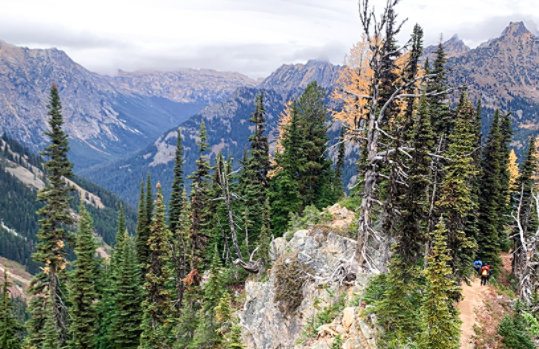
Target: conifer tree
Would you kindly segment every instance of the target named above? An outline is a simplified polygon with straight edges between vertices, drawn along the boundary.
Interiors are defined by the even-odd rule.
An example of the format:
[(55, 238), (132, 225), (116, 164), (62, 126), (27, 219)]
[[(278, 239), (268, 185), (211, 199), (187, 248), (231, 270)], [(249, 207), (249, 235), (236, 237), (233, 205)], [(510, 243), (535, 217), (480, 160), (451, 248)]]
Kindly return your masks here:
[(268, 187), (268, 179), (267, 175), (270, 167), (269, 158), (269, 148), (267, 136), (265, 134), (266, 123), (264, 105), (264, 94), (262, 92), (256, 96), (255, 107), (255, 111), (250, 118), (250, 122), (254, 124), (254, 133), (249, 137), (250, 145), (248, 152), (243, 164), (242, 175), (241, 181), (243, 186), (242, 194), (245, 201), (244, 205), (245, 230), (257, 240), (263, 225), (260, 213), (263, 209), (264, 204), (266, 200)]
[(95, 281), (96, 261), (94, 257), (96, 250), (93, 234), (93, 224), (89, 213), (85, 208), (82, 202), (79, 209), (80, 219), (76, 237), (75, 252), (77, 258), (74, 264), (74, 270), (68, 288), (69, 292), (70, 306), (69, 311), (71, 320), (71, 324), (69, 330), (71, 337), (69, 343), (70, 348), (79, 349), (93, 349), (95, 346), (95, 334), (97, 327), (97, 315), (95, 302), (98, 297), (95, 287), (96, 279)]
[(186, 276), (186, 256), (187, 252), (185, 249), (185, 237), (182, 233), (185, 229), (184, 215), (183, 211), (186, 199), (185, 194), (183, 165), (184, 161), (183, 154), (183, 149), (180, 130), (178, 127), (177, 134), (177, 144), (175, 154), (174, 174), (171, 195), (169, 205), (169, 229), (172, 235), (172, 259), (175, 284), (176, 299), (175, 303), (178, 310), (180, 309), (183, 296), (183, 289), (184, 287), (182, 279)]
[(500, 245), (504, 246), (507, 245), (506, 225), (511, 225), (509, 200), (511, 189), (510, 178), (511, 176), (509, 170), (511, 149), (509, 147), (509, 143), (511, 142), (512, 136), (510, 113), (505, 113), (500, 118), (500, 151), (499, 155), (500, 169), (500, 203), (498, 209), (498, 217), (500, 218), (498, 222), (498, 228), (500, 240)]
[(209, 238), (206, 230), (209, 221), (208, 204), (208, 193), (209, 187), (208, 183), (210, 166), (208, 158), (206, 154), (209, 148), (207, 137), (206, 126), (202, 119), (199, 134), (199, 159), (196, 161), (197, 167), (196, 171), (191, 175), (192, 182), (191, 199), (191, 224), (190, 235), (192, 254), (191, 268), (195, 268), (202, 270), (205, 263), (206, 255), (206, 247)]
[(441, 217), (436, 229), (432, 234), (433, 246), (432, 252), (428, 259), (427, 269), (425, 270), (425, 274), (427, 281), (427, 285), (423, 303), (420, 310), (421, 314), (423, 330), (419, 343), (419, 348), (432, 349), (459, 349), (460, 323), (458, 316), (457, 311), (453, 306), (453, 295), (460, 292), (453, 278), (451, 277), (452, 271), (449, 263), (451, 259), (450, 252), (447, 241), (447, 233), (443, 219)]
[(443, 92), (447, 90), (447, 72), (445, 68), (446, 56), (444, 48), (440, 40), (438, 48), (435, 52), (435, 59), (433, 63), (432, 69), (429, 69), (428, 73), (433, 74), (433, 78), (428, 81), (427, 88), (427, 92), (429, 95), (429, 102), (433, 127), (438, 139), (444, 135), (447, 137), (452, 129), (453, 122), (447, 99), (447, 93)]
[[(142, 290), (140, 284), (140, 270), (138, 262), (136, 259), (136, 252), (134, 242), (128, 235), (125, 228), (115, 247), (115, 252), (117, 258), (113, 289), (114, 293), (113, 297), (114, 301), (113, 313), (110, 325), (112, 329), (112, 342), (115, 348), (138, 348), (141, 330), (141, 312)], [(120, 224), (118, 229), (122, 228)]]
[(476, 140), (473, 125), (474, 110), (472, 104), (468, 101), (466, 93), (464, 93), (459, 104), (454, 129), (448, 138), (449, 144), (445, 156), (448, 160), (444, 170), (446, 174), (442, 182), (440, 197), (437, 204), (442, 214), (446, 217), (447, 241), (451, 255), (451, 265), (457, 280), (466, 277), (473, 262), (473, 257), (476, 246), (475, 237), (466, 235), (466, 225), (468, 221), (469, 213), (476, 209), (477, 203), (472, 201), (472, 190), (470, 184), (478, 173), (474, 166), (473, 159), (470, 155), (475, 150)]
[(428, 191), (431, 183), (430, 178), (431, 152), (435, 141), (430, 118), (430, 113), (427, 99), (424, 93), (423, 93), (419, 103), (419, 108), (417, 114), (413, 119), (413, 127), (411, 140), (412, 150), (410, 154), (412, 158), (409, 162), (408, 185), (403, 195), (400, 223), (400, 230), (398, 246), (398, 253), (405, 263), (412, 265), (415, 264), (420, 256), (422, 242), (426, 241), (426, 223), (428, 218), (429, 204), (429, 195)]
[(149, 250), (147, 244), (149, 236), (149, 232), (148, 228), (149, 222), (147, 218), (147, 203), (145, 199), (144, 182), (141, 178), (140, 189), (140, 193), (139, 200), (137, 217), (136, 236), (137, 258), (141, 265), (142, 275), (145, 271), (145, 263), (147, 260), (149, 254)]
[(290, 121), (289, 125), (284, 126), (284, 136), (281, 142), (283, 148), (283, 152), (276, 155), (276, 167), (281, 169), (275, 176), (271, 178), (269, 195), (271, 208), (271, 222), (272, 230), (275, 234), (280, 235), (284, 232), (288, 224), (290, 212), (299, 212), (302, 205), (302, 199), (300, 195), (298, 178), (299, 174), (299, 169), (302, 169), (304, 160), (300, 155), (302, 151), (302, 138), (299, 129), (299, 123), (298, 114), (296, 108), (296, 101), (290, 107)]
[[(46, 278), (38, 274), (34, 279), (35, 283), (46, 282), (47, 286), (46, 290), (51, 301), (49, 305), (52, 313), (53, 326), (60, 336), (60, 344), (66, 343), (67, 334), (66, 309), (60, 304), (65, 304), (66, 299), (62, 300), (59, 289), (65, 278), (66, 255), (65, 244), (67, 237), (66, 227), (73, 223), (69, 210), (70, 194), (71, 188), (65, 179), (72, 176), (72, 165), (67, 156), (69, 150), (67, 136), (62, 130), (63, 120), (61, 112), (61, 104), (57, 87), (53, 84), (50, 91), (49, 108), (48, 114), (50, 130), (45, 132), (52, 142), (40, 154), (50, 159), (44, 164), (47, 175), (46, 186), (39, 191), (37, 197), (39, 201), (44, 202), (44, 206), (37, 212), (41, 217), (40, 222), (40, 230), (37, 235), (38, 243), (33, 257), (35, 262), (45, 265), (44, 272)], [(34, 325), (44, 326), (44, 319), (38, 319), (34, 318), (29, 329), (30, 342), (40, 336), (39, 332), (44, 328), (34, 327)], [(34, 309), (34, 306), (43, 307), (32, 301), (30, 311), (35, 316), (43, 313), (42, 309)], [(42, 292), (46, 288), (35, 285), (32, 290)], [(38, 295), (32, 291), (32, 296)]]
[(219, 335), (215, 313), (215, 309), (218, 305), (224, 291), (222, 276), (222, 268), (217, 249), (215, 246), (209, 272), (210, 274), (208, 281), (204, 286), (203, 295), (203, 304), (199, 314), (200, 319), (192, 343), (190, 343), (189, 348), (195, 349), (200, 348), (214, 348), (221, 342), (221, 338)]
[(54, 315), (52, 306), (50, 304), (50, 298), (47, 298), (45, 305), (45, 317), (43, 329), (42, 331), (43, 335), (43, 339), (39, 341), (36, 347), (32, 347), (30, 348), (51, 349), (60, 349), (61, 347), (59, 340), (60, 335), (58, 330), (56, 329)]
[(343, 185), (343, 173), (345, 165), (345, 158), (346, 154), (345, 143), (345, 131), (343, 125), (341, 127), (339, 138), (339, 144), (337, 156), (337, 160), (335, 170), (335, 189), (336, 197), (340, 197), (344, 194)]
[(298, 166), (298, 178), (300, 194), (302, 198), (302, 208), (313, 205), (320, 209), (332, 204), (337, 200), (332, 189), (334, 181), (334, 174), (331, 168), (331, 163), (326, 156), (327, 144), (329, 139), (327, 135), (327, 120), (328, 112), (324, 103), (325, 93), (323, 88), (314, 81), (308, 84), (304, 92), (299, 98), (294, 108), (298, 118), (298, 129), (301, 133), (300, 139), (301, 141), (300, 145), (302, 153), (298, 154), (303, 158), (302, 166)]
[(0, 349), (16, 349), (20, 348), (21, 334), (22, 326), (13, 315), (13, 306), (8, 289), (12, 284), (8, 282), (8, 273), (6, 269), (4, 269), (4, 278), (0, 295)]
[(500, 265), (501, 261), (498, 255), (500, 251), (500, 237), (501, 231), (499, 231), (501, 218), (499, 215), (503, 197), (500, 181), (502, 172), (502, 167), (500, 163), (501, 146), (500, 121), (500, 115), (496, 110), (491, 126), (487, 141), (484, 148), (481, 165), (482, 171), (482, 178), (480, 184), (479, 207), (479, 218), (478, 222), (479, 234), (477, 237), (478, 247), (478, 258), (491, 264), (494, 271)]
[(169, 267), (171, 255), (170, 246), (171, 238), (171, 234), (166, 224), (165, 211), (165, 207), (160, 182), (157, 185), (157, 197), (155, 203), (155, 211), (150, 228), (150, 236), (148, 243), (150, 253), (147, 265), (147, 271), (144, 284), (145, 294), (142, 304), (143, 311), (142, 326), (142, 330), (139, 348), (143, 349), (158, 348), (167, 348), (171, 347), (171, 334), (174, 324), (174, 316), (176, 312), (172, 303), (172, 296), (168, 286), (169, 280), (172, 276), (172, 272)]

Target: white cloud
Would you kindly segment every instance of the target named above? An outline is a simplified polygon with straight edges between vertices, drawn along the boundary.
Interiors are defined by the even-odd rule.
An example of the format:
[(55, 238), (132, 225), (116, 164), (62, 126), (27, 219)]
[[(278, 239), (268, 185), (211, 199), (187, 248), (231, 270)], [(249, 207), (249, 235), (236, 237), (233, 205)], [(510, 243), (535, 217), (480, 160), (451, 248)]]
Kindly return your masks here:
[[(0, 3), (0, 39), (14, 44), (40, 48), (55, 47), (65, 50), (74, 60), (91, 70), (112, 74), (117, 70), (156, 69), (170, 70), (182, 67), (202, 67), (242, 72), (254, 77), (265, 76), (281, 64), (305, 61), (311, 58), (324, 58), (339, 64), (351, 45), (361, 37), (356, 0), (151, 0), (95, 0), (86, 2), (69, 0), (7, 0)], [(510, 20), (526, 20), (529, 29), (536, 30), (539, 14), (533, 0), (445, 0), (441, 1), (403, 0), (397, 7), (400, 19), (409, 18), (399, 38), (402, 42), (407, 39), (412, 27), (417, 22), (425, 28), (425, 45), (437, 43), (441, 32), (447, 38), (456, 33), (469, 44), (476, 45), (499, 34)], [(382, 8), (386, 0), (370, 0), (376, 7)]]

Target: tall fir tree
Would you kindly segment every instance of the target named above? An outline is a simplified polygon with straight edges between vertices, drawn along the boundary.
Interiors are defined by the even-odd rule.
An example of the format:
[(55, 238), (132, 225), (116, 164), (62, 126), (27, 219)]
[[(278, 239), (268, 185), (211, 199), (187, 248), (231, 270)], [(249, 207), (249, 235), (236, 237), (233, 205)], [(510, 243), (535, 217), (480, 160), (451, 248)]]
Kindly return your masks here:
[(513, 133), (511, 127), (510, 113), (505, 113), (500, 118), (500, 138), (501, 136), (499, 157), (500, 167), (500, 193), (501, 199), (497, 214), (499, 218), (498, 227), (500, 242), (499, 242), (502, 247), (508, 245), (508, 237), (506, 231), (506, 227), (512, 224), (510, 213), (511, 208), (509, 204), (511, 189), (510, 178), (511, 176), (509, 167), (511, 150), (509, 146)]
[(298, 178), (300, 169), (302, 169), (304, 164), (304, 160), (300, 155), (302, 152), (302, 137), (299, 128), (299, 123), (298, 114), (296, 110), (296, 102), (293, 102), (290, 108), (290, 123), (284, 127), (284, 134), (281, 143), (283, 147), (283, 152), (276, 155), (276, 169), (277, 173), (271, 178), (269, 195), (271, 210), (271, 223), (272, 231), (277, 235), (283, 234), (286, 230), (291, 212), (299, 212), (302, 205), (302, 199), (299, 190), (299, 185)]
[(97, 327), (97, 314), (95, 301), (98, 299), (95, 276), (97, 261), (95, 260), (96, 246), (93, 235), (93, 224), (89, 213), (85, 208), (82, 202), (79, 209), (80, 218), (76, 238), (75, 248), (74, 250), (77, 258), (74, 263), (74, 267), (68, 288), (70, 304), (69, 312), (71, 321), (69, 330), (70, 336), (69, 347), (75, 349), (93, 349), (95, 346), (95, 335)]
[(454, 128), (448, 139), (449, 143), (445, 156), (448, 160), (444, 170), (446, 174), (441, 184), (441, 193), (437, 204), (442, 214), (446, 217), (447, 237), (448, 244), (451, 255), (451, 266), (458, 281), (468, 276), (472, 263), (476, 244), (475, 237), (466, 235), (468, 219), (468, 215), (476, 209), (477, 203), (472, 201), (472, 189), (470, 185), (479, 171), (474, 167), (473, 158), (469, 155), (474, 152), (476, 144), (475, 131), (473, 125), (474, 109), (472, 104), (468, 101), (466, 93), (463, 93), (457, 111), (457, 117)]
[(421, 255), (421, 248), (426, 239), (427, 228), (425, 223), (427, 222), (429, 209), (429, 190), (431, 183), (431, 170), (430, 168), (432, 159), (431, 155), (435, 140), (430, 118), (430, 114), (427, 97), (423, 93), (419, 103), (419, 107), (416, 115), (413, 119), (413, 126), (411, 140), (412, 151), (410, 152), (411, 158), (408, 164), (409, 169), (408, 178), (408, 185), (403, 194), (399, 229), (402, 233), (398, 237), (398, 253), (400, 257), (405, 263), (413, 265), (417, 262)]
[[(62, 131), (63, 120), (61, 112), (61, 104), (57, 86), (53, 84), (51, 88), (48, 109), (50, 131), (45, 132), (51, 142), (40, 154), (50, 159), (44, 165), (47, 175), (46, 186), (38, 191), (37, 199), (45, 204), (37, 213), (42, 217), (39, 221), (40, 229), (37, 235), (38, 243), (33, 257), (35, 262), (43, 264), (46, 278), (38, 275), (33, 279), (38, 283), (46, 280), (54, 328), (59, 333), (61, 345), (65, 344), (67, 337), (67, 329), (66, 308), (61, 305), (67, 302), (59, 290), (65, 279), (66, 255), (65, 245), (67, 237), (66, 227), (74, 223), (69, 211), (69, 203), (71, 199), (69, 195), (71, 188), (66, 179), (72, 176), (72, 164), (68, 159), (67, 154), (69, 149), (67, 135)], [(44, 328), (28, 327), (30, 340), (40, 336), (39, 332)], [(41, 310), (34, 311), (33, 306), (43, 307), (32, 302), (30, 312), (34, 315), (43, 314)], [(31, 323), (45, 325), (44, 319), (33, 319)], [(33, 290), (45, 291), (45, 288), (36, 285)], [(33, 292), (31, 296), (37, 296)]]
[(173, 172), (174, 174), (172, 184), (172, 189), (169, 204), (169, 229), (172, 235), (172, 258), (176, 297), (175, 303), (178, 310), (180, 309), (183, 296), (184, 285), (182, 280), (186, 275), (186, 261), (185, 240), (181, 230), (186, 228), (182, 224), (182, 217), (184, 206), (184, 202), (186, 201), (185, 192), (183, 166), (184, 160), (183, 153), (183, 149), (180, 129), (178, 127), (177, 134), (177, 142), (175, 154), (175, 162)]
[(479, 217), (478, 221), (479, 233), (477, 237), (478, 249), (477, 256), (483, 261), (487, 261), (493, 268), (493, 270), (497, 270), (500, 265), (501, 261), (499, 257), (500, 247), (500, 237), (501, 231), (499, 231), (501, 217), (498, 216), (503, 198), (502, 190), (500, 180), (501, 180), (502, 168), (500, 161), (501, 145), (502, 140), (500, 130), (500, 116), (498, 111), (496, 111), (491, 125), (489, 134), (483, 151), (481, 164), (482, 176), (480, 184), (479, 207)]
[(249, 137), (250, 145), (248, 152), (243, 164), (241, 184), (243, 184), (242, 193), (245, 201), (243, 206), (244, 214), (243, 213), (245, 229), (254, 240), (258, 240), (263, 223), (260, 213), (263, 209), (264, 204), (266, 200), (268, 188), (268, 174), (270, 166), (269, 157), (269, 148), (268, 139), (266, 135), (266, 123), (264, 105), (264, 93), (260, 92), (256, 97), (255, 104), (255, 112), (251, 115), (250, 122), (254, 124), (254, 133)]
[(208, 282), (204, 285), (203, 294), (203, 304), (199, 314), (200, 320), (193, 339), (188, 348), (190, 349), (207, 348), (217, 348), (222, 341), (222, 337), (218, 334), (218, 323), (215, 316), (215, 309), (219, 303), (224, 291), (222, 266), (216, 244), (215, 246), (209, 270), (209, 277)]
[(447, 72), (445, 65), (447, 60), (444, 48), (440, 40), (437, 50), (435, 52), (435, 59), (432, 68), (428, 70), (428, 74), (432, 74), (433, 78), (428, 80), (427, 87), (427, 92), (429, 95), (429, 102), (433, 127), (438, 139), (444, 135), (447, 137), (451, 131), (453, 126), (453, 119), (454, 115), (451, 113), (447, 99)]
[(299, 174), (298, 178), (300, 194), (302, 197), (302, 209), (310, 205), (315, 205), (319, 210), (334, 203), (337, 199), (332, 189), (334, 181), (334, 173), (331, 167), (331, 163), (327, 157), (327, 143), (329, 139), (327, 135), (327, 124), (328, 112), (324, 102), (325, 96), (325, 90), (314, 81), (307, 85), (306, 89), (297, 101), (295, 108), (298, 118), (302, 153), (300, 155), (303, 159), (302, 166), (298, 167)]
[(209, 220), (208, 204), (209, 178), (210, 164), (206, 153), (209, 149), (206, 127), (203, 119), (200, 126), (198, 146), (199, 146), (199, 159), (196, 161), (197, 167), (196, 171), (189, 177), (192, 179), (191, 202), (191, 216), (190, 243), (192, 250), (190, 267), (202, 270), (205, 264), (206, 258), (206, 249), (209, 238), (207, 232), (207, 228)]
[(334, 189), (336, 197), (340, 197), (344, 195), (343, 184), (343, 174), (345, 166), (346, 148), (345, 128), (342, 125), (338, 139), (339, 143), (337, 154), (337, 160), (335, 168), (335, 187)]
[(141, 319), (142, 315), (141, 311), (142, 291), (140, 283), (140, 270), (138, 262), (136, 258), (136, 251), (134, 242), (128, 234), (125, 227), (120, 234), (121, 225), (119, 223), (118, 237), (114, 252), (116, 256), (113, 285), (113, 296), (114, 304), (112, 313), (110, 326), (112, 330), (112, 334), (111, 338), (114, 348), (133, 348), (138, 348), (141, 331)]
[(4, 274), (1, 292), (0, 295), (0, 349), (19, 349), (20, 347), (22, 336), (22, 325), (17, 320), (14, 315), (14, 310), (9, 290), (11, 284), (8, 280), (8, 273), (6, 269), (4, 269)]
[(149, 236), (149, 222), (147, 218), (147, 204), (145, 198), (144, 184), (144, 180), (141, 178), (140, 189), (140, 194), (139, 198), (137, 218), (136, 235), (137, 259), (141, 265), (142, 275), (143, 276), (145, 272), (146, 263), (149, 253), (149, 249), (147, 243)]
[(423, 303), (420, 310), (423, 330), (419, 343), (419, 348), (430, 349), (455, 349), (459, 348), (460, 327), (460, 321), (458, 317), (458, 312), (454, 307), (454, 302), (453, 295), (460, 292), (459, 288), (451, 276), (452, 272), (450, 265), (451, 256), (447, 240), (447, 231), (441, 217), (435, 231), (432, 233), (433, 247), (432, 252), (428, 259), (427, 269), (424, 271), (427, 281), (427, 285)]
[(172, 301), (173, 297), (170, 291), (169, 285), (172, 272), (169, 267), (171, 256), (170, 244), (172, 239), (171, 234), (166, 224), (165, 207), (160, 182), (157, 185), (157, 197), (155, 203), (155, 210), (150, 229), (150, 236), (148, 243), (150, 253), (147, 265), (147, 271), (144, 285), (145, 293), (142, 305), (143, 313), (141, 329), (142, 328), (139, 349), (161, 348), (172, 348), (172, 331), (174, 327), (174, 318), (176, 313)]

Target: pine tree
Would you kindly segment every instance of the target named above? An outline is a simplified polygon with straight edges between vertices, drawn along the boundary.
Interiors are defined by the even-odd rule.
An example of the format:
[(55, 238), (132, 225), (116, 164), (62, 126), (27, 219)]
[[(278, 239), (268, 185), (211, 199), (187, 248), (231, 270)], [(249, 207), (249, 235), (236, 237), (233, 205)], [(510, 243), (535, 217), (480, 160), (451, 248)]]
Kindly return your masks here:
[(269, 148), (267, 136), (265, 134), (266, 121), (264, 116), (263, 91), (256, 96), (255, 107), (255, 111), (250, 118), (250, 122), (254, 124), (254, 133), (249, 137), (250, 145), (248, 152), (243, 164), (242, 173), (242, 193), (245, 200), (244, 207), (245, 229), (254, 240), (257, 240), (263, 225), (260, 213), (263, 209), (264, 204), (266, 200), (268, 187), (268, 174), (270, 166), (269, 157)]
[[(49, 108), (48, 114), (50, 130), (44, 133), (50, 138), (51, 142), (40, 155), (50, 158), (44, 165), (47, 175), (46, 186), (39, 191), (37, 197), (39, 201), (44, 202), (44, 206), (37, 212), (41, 217), (40, 222), (40, 230), (37, 235), (39, 242), (33, 255), (34, 261), (45, 265), (44, 271), (46, 278), (38, 275), (33, 279), (37, 282), (41, 282), (46, 279), (48, 295), (51, 300), (50, 304), (53, 320), (53, 326), (60, 336), (60, 343), (64, 344), (67, 337), (66, 309), (60, 305), (61, 296), (59, 289), (65, 278), (66, 255), (65, 244), (67, 237), (66, 227), (73, 223), (69, 210), (70, 194), (71, 188), (65, 179), (72, 176), (72, 165), (69, 161), (67, 155), (69, 149), (67, 135), (62, 131), (63, 120), (61, 112), (61, 104), (57, 87), (53, 84), (50, 91)], [(30, 343), (38, 336), (42, 328), (31, 326), (29, 330)], [(43, 307), (32, 302), (30, 312), (34, 315), (43, 314), (42, 309), (33, 309), (33, 306)], [(44, 326), (44, 319), (32, 319), (32, 325), (40, 323)], [(36, 286), (34, 290), (44, 291), (43, 287)], [(31, 295), (36, 296), (36, 292)]]
[(69, 293), (70, 306), (69, 311), (71, 320), (71, 324), (69, 330), (71, 337), (69, 343), (70, 347), (76, 349), (93, 349), (95, 346), (95, 334), (97, 327), (97, 314), (95, 301), (98, 297), (95, 287), (95, 279), (96, 261), (94, 257), (96, 250), (93, 234), (93, 224), (90, 215), (82, 202), (79, 209), (80, 219), (76, 238), (75, 253), (77, 258), (74, 264), (75, 270), (74, 270), (68, 287)]
[(137, 219), (136, 234), (137, 258), (141, 266), (143, 276), (145, 272), (146, 263), (149, 253), (147, 243), (149, 236), (149, 232), (148, 228), (149, 222), (147, 219), (147, 210), (145, 196), (144, 185), (144, 181), (145, 180), (141, 179), (140, 188), (140, 194), (139, 199)]
[(452, 271), (449, 263), (451, 259), (450, 252), (447, 241), (447, 233), (442, 217), (432, 235), (433, 245), (432, 252), (428, 259), (427, 269), (425, 270), (425, 274), (427, 281), (427, 287), (424, 296), (424, 300), (420, 310), (421, 314), (423, 330), (419, 343), (419, 348), (432, 349), (459, 349), (460, 323), (457, 311), (453, 306), (453, 295), (460, 292), (455, 282), (451, 276)]
[(498, 227), (500, 242), (499, 242), (502, 247), (507, 245), (507, 239), (506, 226), (512, 224), (510, 216), (510, 208), (509, 201), (511, 190), (511, 176), (509, 171), (511, 149), (509, 147), (509, 143), (511, 142), (512, 136), (510, 113), (506, 113), (500, 117), (500, 151), (499, 155), (500, 169), (500, 202), (497, 215), (499, 216)]
[(190, 343), (189, 348), (195, 349), (202, 348), (215, 348), (221, 341), (221, 337), (219, 336), (217, 324), (215, 316), (215, 309), (218, 305), (224, 291), (223, 285), (222, 266), (217, 249), (215, 246), (209, 273), (210, 275), (208, 281), (204, 286), (203, 295), (203, 304), (199, 314), (200, 319), (192, 343)]
[(204, 121), (202, 119), (199, 134), (199, 159), (196, 161), (197, 167), (196, 171), (191, 175), (192, 182), (191, 199), (191, 229), (189, 238), (191, 240), (192, 254), (191, 268), (202, 270), (206, 259), (206, 246), (209, 238), (206, 229), (209, 221), (208, 202), (208, 183), (210, 166), (207, 154), (205, 154), (209, 148), (207, 141), (207, 133)]
[(421, 252), (422, 242), (426, 241), (426, 223), (428, 218), (429, 206), (429, 190), (431, 183), (431, 171), (430, 167), (431, 163), (431, 158), (430, 154), (434, 145), (434, 135), (430, 119), (430, 113), (427, 99), (424, 93), (423, 93), (419, 103), (419, 109), (416, 116), (413, 119), (413, 126), (411, 140), (411, 144), (413, 149), (410, 154), (412, 158), (409, 162), (408, 185), (403, 195), (400, 223), (400, 230), (402, 232), (399, 237), (398, 248), (398, 253), (405, 263), (414, 265), (421, 256)]
[(438, 139), (443, 135), (448, 136), (452, 129), (453, 125), (453, 116), (449, 108), (447, 101), (447, 92), (443, 92), (447, 90), (447, 72), (445, 68), (446, 56), (442, 43), (440, 41), (438, 48), (435, 52), (435, 58), (432, 69), (428, 69), (428, 73), (434, 75), (433, 79), (429, 80), (427, 87), (427, 93), (429, 93), (429, 103), (431, 110), (431, 115), (433, 127)]
[(339, 197), (343, 196), (344, 192), (343, 187), (343, 173), (345, 165), (345, 158), (346, 154), (345, 143), (345, 131), (343, 126), (341, 126), (340, 134), (338, 139), (339, 143), (336, 166), (335, 169), (335, 197)]
[(113, 296), (114, 302), (113, 313), (111, 321), (112, 335), (112, 341), (115, 348), (138, 348), (141, 330), (141, 310), (142, 290), (140, 284), (140, 271), (138, 262), (136, 259), (136, 252), (133, 240), (128, 235), (125, 228), (115, 248), (115, 252), (117, 259), (113, 288), (114, 292)]
[(13, 315), (13, 307), (8, 288), (12, 285), (8, 280), (8, 273), (6, 269), (4, 269), (4, 278), (2, 286), (2, 291), (0, 295), (0, 349), (16, 349), (20, 348), (21, 334), (22, 326)]
[(50, 303), (50, 299), (47, 299), (45, 305), (46, 312), (43, 329), (42, 331), (43, 335), (43, 339), (38, 342), (38, 347), (32, 347), (30, 348), (51, 349), (60, 349), (61, 347), (59, 340), (60, 335), (58, 330), (56, 329), (54, 316), (53, 309)]
[(480, 184), (479, 207), (479, 219), (478, 221), (479, 233), (477, 237), (478, 247), (477, 257), (484, 261), (488, 261), (494, 270), (498, 270), (501, 261), (498, 255), (500, 251), (500, 237), (501, 231), (499, 231), (501, 217), (499, 217), (501, 202), (503, 199), (502, 189), (500, 184), (502, 169), (500, 162), (501, 146), (500, 119), (498, 110), (496, 111), (491, 126), (487, 141), (484, 148), (481, 165), (482, 171), (482, 176)]
[(475, 237), (466, 235), (469, 213), (476, 209), (477, 203), (472, 201), (472, 190), (470, 184), (478, 173), (474, 166), (473, 159), (470, 155), (475, 151), (476, 137), (473, 122), (474, 110), (472, 104), (467, 100), (467, 96), (464, 92), (458, 108), (454, 129), (448, 138), (449, 143), (447, 151), (444, 155), (448, 160), (444, 170), (446, 174), (441, 184), (441, 192), (437, 205), (442, 214), (446, 217), (446, 223), (448, 234), (447, 240), (451, 256), (451, 265), (458, 280), (467, 276), (473, 261), (473, 253), (476, 247)]
[(324, 103), (325, 93), (323, 88), (314, 81), (308, 84), (304, 92), (299, 98), (294, 108), (298, 118), (298, 129), (301, 133), (300, 139), (301, 141), (300, 145), (302, 153), (298, 154), (304, 159), (301, 162), (303, 166), (298, 167), (298, 179), (300, 194), (302, 198), (302, 209), (310, 205), (315, 205), (319, 210), (332, 204), (338, 199), (333, 192), (334, 174), (331, 167), (331, 163), (326, 156), (327, 144), (329, 139), (327, 135), (327, 122), (328, 112)]
[(175, 303), (178, 310), (180, 309), (183, 296), (183, 291), (184, 287), (182, 279), (186, 276), (186, 256), (184, 236), (180, 230), (185, 228), (182, 224), (182, 217), (184, 206), (184, 202), (186, 201), (185, 192), (183, 172), (183, 165), (184, 161), (183, 154), (183, 149), (180, 130), (178, 127), (177, 134), (177, 144), (175, 154), (174, 176), (173, 178), (171, 195), (169, 205), (169, 229), (172, 234), (172, 258), (175, 283), (176, 299)]
[(269, 195), (271, 208), (271, 222), (272, 232), (279, 236), (283, 234), (287, 227), (289, 219), (290, 212), (299, 212), (302, 205), (302, 199), (300, 195), (298, 178), (299, 172), (303, 166), (304, 160), (300, 155), (302, 151), (302, 138), (299, 129), (299, 125), (298, 114), (296, 110), (296, 102), (291, 105), (290, 112), (291, 116), (289, 125), (284, 126), (285, 133), (281, 143), (283, 148), (283, 152), (276, 155), (276, 166), (279, 170), (276, 175), (271, 178)]
[(148, 261), (144, 287), (145, 291), (145, 295), (142, 305), (143, 310), (142, 329), (139, 348), (143, 349), (148, 348), (167, 348), (171, 347), (171, 334), (174, 324), (174, 316), (176, 312), (172, 303), (172, 296), (168, 286), (169, 280), (172, 276), (172, 272), (169, 267), (171, 255), (170, 246), (171, 238), (171, 234), (166, 224), (165, 211), (165, 206), (161, 189), (161, 185), (157, 183), (157, 197), (155, 203), (155, 211), (150, 228), (150, 236), (148, 243), (150, 253)]

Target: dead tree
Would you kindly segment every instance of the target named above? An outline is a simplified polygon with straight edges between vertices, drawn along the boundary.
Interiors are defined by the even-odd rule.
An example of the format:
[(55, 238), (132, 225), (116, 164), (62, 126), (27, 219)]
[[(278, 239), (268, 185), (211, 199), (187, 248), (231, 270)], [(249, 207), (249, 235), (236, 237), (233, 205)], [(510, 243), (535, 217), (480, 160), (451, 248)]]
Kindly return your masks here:
[[(518, 282), (517, 290), (520, 299), (528, 305), (532, 304), (533, 297), (537, 289), (538, 278), (537, 271), (539, 264), (539, 227), (534, 233), (526, 232), (522, 225), (521, 215), (523, 203), (523, 196), (524, 191), (523, 186), (520, 193), (519, 203), (516, 210), (516, 215), (512, 212), (512, 216), (516, 224), (518, 230), (515, 234), (516, 242), (513, 252), (513, 258), (515, 262), (513, 265), (513, 272)], [(539, 216), (539, 197), (537, 193), (531, 192), (535, 205), (536, 212)]]
[[(231, 241), (237, 258), (233, 262), (233, 264), (238, 265), (250, 273), (258, 273), (262, 268), (263, 264), (263, 260), (252, 260), (258, 249), (257, 246), (249, 255), (249, 259), (247, 262), (244, 258), (239, 243), (236, 230), (237, 225), (232, 206), (233, 200), (243, 200), (243, 198), (230, 190), (229, 178), (232, 173), (228, 173), (227, 167), (221, 163), (218, 164), (216, 169), (218, 178), (218, 184), (221, 190), (221, 196), (216, 200), (223, 200), (227, 210), (227, 215)], [(247, 229), (245, 226), (247, 237), (248, 235)], [(246, 236), (246, 241), (249, 240)]]

